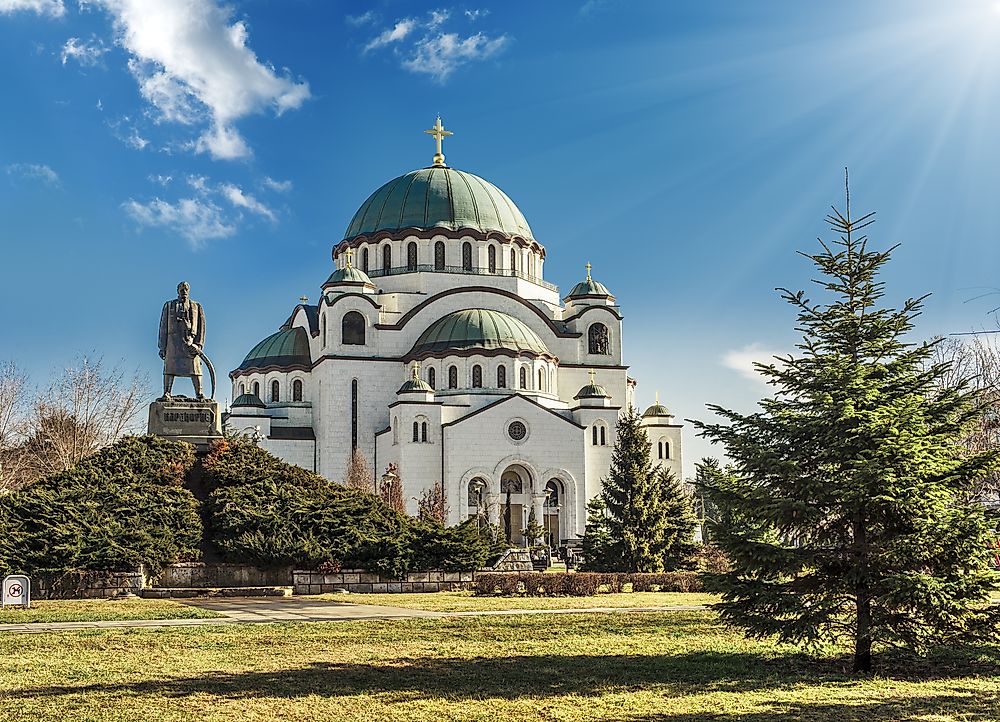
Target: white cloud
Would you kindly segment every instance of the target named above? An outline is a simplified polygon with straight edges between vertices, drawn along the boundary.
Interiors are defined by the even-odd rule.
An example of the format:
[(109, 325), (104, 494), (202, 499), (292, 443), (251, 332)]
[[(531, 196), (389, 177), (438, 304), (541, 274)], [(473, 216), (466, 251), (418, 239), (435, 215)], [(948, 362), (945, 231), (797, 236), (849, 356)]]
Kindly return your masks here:
[(262, 181), (262, 184), (267, 188), (281, 193), (285, 193), (291, 190), (293, 185), (291, 180), (277, 181), (269, 176), (265, 176)]
[(32, 180), (37, 180), (49, 185), (58, 185), (60, 180), (58, 174), (50, 167), (43, 164), (21, 163), (11, 164), (6, 166), (6, 171), (8, 175), (21, 177)]
[(157, 121), (187, 124), (208, 124), (208, 128), (187, 147), (223, 159), (243, 158), (252, 154), (249, 147), (234, 125), (241, 118), (270, 108), (277, 114), (300, 107), (310, 96), (309, 83), (292, 79), (286, 71), (279, 75), (272, 66), (262, 63), (247, 45), (247, 27), (243, 21), (231, 22), (231, 9), (212, 0), (93, 0), (93, 4), (105, 8), (113, 17), (118, 43), (132, 55), (128, 65), (139, 86), (142, 96), (158, 113)]
[(175, 204), (157, 198), (144, 204), (131, 199), (123, 205), (124, 209), (140, 225), (150, 227), (163, 227), (175, 231), (188, 240), (193, 247), (200, 247), (207, 240), (232, 236), (236, 231), (236, 226), (215, 203), (199, 198), (180, 199)]
[(354, 16), (349, 15), (345, 17), (345, 21), (350, 25), (357, 27), (368, 24), (373, 23), (377, 20), (378, 16), (374, 11), (370, 10), (360, 15)]
[(274, 212), (251, 195), (247, 194), (241, 189), (233, 184), (229, 183), (220, 186), (220, 192), (234, 207), (243, 208), (263, 216), (275, 223), (276, 219)]
[(507, 43), (506, 36), (490, 38), (480, 33), (461, 39), (456, 33), (441, 33), (423, 39), (417, 43), (414, 54), (403, 62), (403, 66), (413, 72), (428, 74), (439, 82), (444, 82), (459, 66), (471, 61), (484, 60), (497, 54)]
[(450, 15), (450, 11), (446, 10), (435, 10), (430, 12), (430, 16), (426, 26), (430, 29), (435, 29), (449, 19)]
[(471, 21), (475, 21), (479, 19), (487, 16), (491, 12), (487, 9), (474, 9), (470, 10), (465, 10), (464, 13), (467, 18)]
[(169, 175), (156, 174), (147, 176), (147, 180), (162, 186), (165, 187), (173, 181), (173, 177)]
[(67, 40), (62, 49), (61, 56), (62, 64), (65, 65), (69, 59), (73, 59), (82, 66), (95, 66), (100, 62), (101, 56), (110, 51), (99, 40), (88, 43), (75, 37), (72, 37)]
[(0, 14), (8, 14), (20, 11), (32, 11), (40, 15), (48, 15), (54, 17), (60, 17), (65, 14), (65, 8), (63, 0), (0, 0)]
[(737, 372), (747, 379), (766, 385), (766, 379), (754, 368), (754, 363), (781, 365), (774, 357), (788, 354), (785, 352), (768, 348), (759, 343), (755, 342), (740, 348), (725, 352), (721, 360), (722, 365)]
[(417, 27), (417, 22), (413, 19), (408, 18), (399, 21), (391, 28), (384, 31), (365, 45), (364, 52), (403, 40), (408, 35)]

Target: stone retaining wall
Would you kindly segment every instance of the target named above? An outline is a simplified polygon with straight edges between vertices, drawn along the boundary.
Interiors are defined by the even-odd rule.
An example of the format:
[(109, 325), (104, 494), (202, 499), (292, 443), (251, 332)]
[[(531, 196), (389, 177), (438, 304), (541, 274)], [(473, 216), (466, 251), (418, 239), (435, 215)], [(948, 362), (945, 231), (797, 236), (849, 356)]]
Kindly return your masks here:
[(79, 572), (50, 577), (32, 577), (31, 582), (32, 599), (104, 598), (112, 597), (123, 592), (139, 593), (147, 584), (147, 576), (142, 568), (132, 572)]
[(356, 593), (397, 593), (420, 592), (457, 591), (470, 589), (474, 578), (472, 572), (446, 572), (438, 571), (410, 573), (403, 579), (393, 579), (360, 570), (347, 569), (339, 572), (326, 574), (314, 571), (298, 570), (293, 571), (294, 588), (295, 594), (316, 594), (341, 591)]
[(189, 562), (169, 565), (161, 573), (151, 580), (149, 586), (160, 588), (223, 588), (288, 586), (292, 585), (292, 567), (286, 567), (265, 569), (249, 565), (215, 563)]

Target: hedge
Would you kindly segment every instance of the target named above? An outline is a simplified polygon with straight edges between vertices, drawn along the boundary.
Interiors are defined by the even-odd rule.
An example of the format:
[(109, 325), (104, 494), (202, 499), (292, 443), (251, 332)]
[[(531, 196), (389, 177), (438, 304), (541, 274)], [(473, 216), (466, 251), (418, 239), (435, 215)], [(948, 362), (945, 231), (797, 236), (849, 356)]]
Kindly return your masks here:
[(698, 573), (689, 571), (659, 573), (511, 573), (493, 572), (476, 574), (474, 592), (478, 596), (591, 596), (601, 593), (619, 593), (630, 587), (631, 591), (694, 592), (702, 590), (702, 584)]

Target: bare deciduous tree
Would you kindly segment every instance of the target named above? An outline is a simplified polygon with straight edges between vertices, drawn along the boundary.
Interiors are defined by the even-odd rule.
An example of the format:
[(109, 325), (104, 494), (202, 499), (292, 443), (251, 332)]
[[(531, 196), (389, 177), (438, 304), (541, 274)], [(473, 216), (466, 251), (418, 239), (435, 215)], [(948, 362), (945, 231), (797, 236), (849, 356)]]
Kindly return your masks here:
[(74, 365), (64, 370), (34, 401), (28, 421), (28, 427), (22, 452), (25, 457), (27, 482), (48, 474), (64, 470), (100, 449), (115, 442), (124, 435), (141, 431), (137, 417), (144, 404), (144, 379), (137, 373), (129, 377), (121, 366), (106, 368), (101, 359), (94, 360), (82, 355)]
[(352, 454), (346, 477), (344, 482), (346, 486), (358, 489), (368, 493), (375, 493), (374, 477), (367, 463), (365, 456), (357, 447)]
[(439, 523), (443, 525), (446, 521), (448, 513), (448, 504), (440, 485), (435, 483), (432, 487), (424, 490), (419, 499), (417, 499), (418, 517), (421, 521), (431, 521)]
[(24, 443), (30, 402), (27, 376), (11, 361), (0, 363), (0, 493), (17, 487), (24, 475), (25, 457), (20, 451)]

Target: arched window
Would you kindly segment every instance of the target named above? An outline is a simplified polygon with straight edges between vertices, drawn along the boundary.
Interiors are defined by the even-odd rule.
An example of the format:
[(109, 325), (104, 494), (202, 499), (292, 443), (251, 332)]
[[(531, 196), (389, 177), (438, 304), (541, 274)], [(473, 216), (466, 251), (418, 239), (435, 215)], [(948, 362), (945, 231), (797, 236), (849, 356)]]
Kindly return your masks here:
[(321, 344), (325, 347), (327, 343), (326, 322), (326, 315), (324, 314), (321, 318), (321, 323), (320, 321), (321, 329)]
[(453, 365), (449, 367), (448, 372), (448, 387), (451, 389), (457, 389), (457, 384), (458, 378), (457, 367)]
[(496, 273), (496, 247), (491, 244), (488, 248), (488, 269), (490, 274)]
[(517, 252), (515, 248), (512, 248), (510, 253), (511, 269), (512, 274), (516, 274), (517, 268)]
[(382, 262), (384, 273), (388, 273), (391, 268), (391, 244), (387, 244), (383, 246), (382, 255), (383, 257)]
[(529, 277), (535, 277), (535, 258), (534, 253), (529, 251), (528, 256), (528, 273)]
[(464, 271), (471, 271), (473, 266), (472, 257), (472, 245), (468, 242), (464, 242), (462, 248), (462, 263)]
[(544, 373), (543, 369), (538, 369), (538, 384), (537, 388), (540, 392), (545, 390), (544, 379)]
[(417, 244), (414, 242), (410, 242), (407, 247), (407, 269), (410, 271), (415, 271), (417, 267)]
[(419, 434), (419, 425), (417, 421), (414, 421), (412, 425), (412, 442), (418, 442)]
[(436, 389), (436, 370), (432, 367), (428, 369), (428, 383), (432, 389)]
[(359, 312), (351, 311), (344, 315), (342, 322), (342, 343), (345, 345), (365, 345), (365, 319)]
[(546, 497), (545, 502), (545, 507), (555, 509), (559, 507), (562, 499), (561, 482), (557, 479), (553, 478), (548, 481), (544, 489)]
[(428, 427), (427, 422), (421, 422), (421, 442), (426, 443), (428, 440)]
[(602, 425), (600, 428), (600, 445), (607, 445), (606, 434), (606, 428)]
[(271, 391), (270, 398), (271, 402), (278, 402), (280, 399), (280, 385), (278, 381), (274, 380), (271, 384)]
[(482, 367), (478, 364), (473, 366), (472, 371), (472, 388), (482, 388)]
[(482, 504), (484, 491), (487, 489), (487, 483), (482, 479), (477, 477), (471, 480), (468, 487), (468, 504), (470, 508), (477, 508)]
[(363, 271), (368, 272), (369, 270), (369, 251), (367, 247), (362, 249), (361, 258)]
[(497, 369), (497, 388), (507, 388), (506, 375), (506, 369), (504, 365), (500, 365)]
[(522, 366), (520, 370), (519, 378), (520, 384), (520, 389), (527, 389), (527, 367)]
[(599, 426), (595, 424), (592, 429), (592, 445), (599, 445), (598, 427)]
[(301, 402), (303, 399), (303, 385), (301, 380), (297, 379), (293, 381), (292, 390), (292, 402)]
[(588, 335), (589, 349), (589, 353), (601, 355), (610, 355), (610, 350), (609, 333), (607, 327), (601, 323), (594, 323), (589, 328)]
[(435, 270), (443, 270), (445, 266), (445, 244), (441, 241), (436, 241), (434, 249), (434, 264)]
[[(357, 448), (358, 426), (358, 380), (353, 378), (351, 386), (351, 417), (352, 451)], [(396, 442), (395, 420), (393, 427), (394, 443)]]
[(260, 387), (259, 382), (253, 382), (252, 388), (253, 390), (253, 395), (257, 396), (259, 399), (260, 395)]
[(398, 419), (394, 416), (392, 423), (392, 427), (393, 445), (397, 445), (399, 443), (398, 438)]
[(245, 385), (246, 384), (242, 383), (239, 386), (239, 395), (241, 396), (245, 394)]
[(660, 443), (660, 459), (670, 459), (670, 455), (669, 442), (665, 440)]

